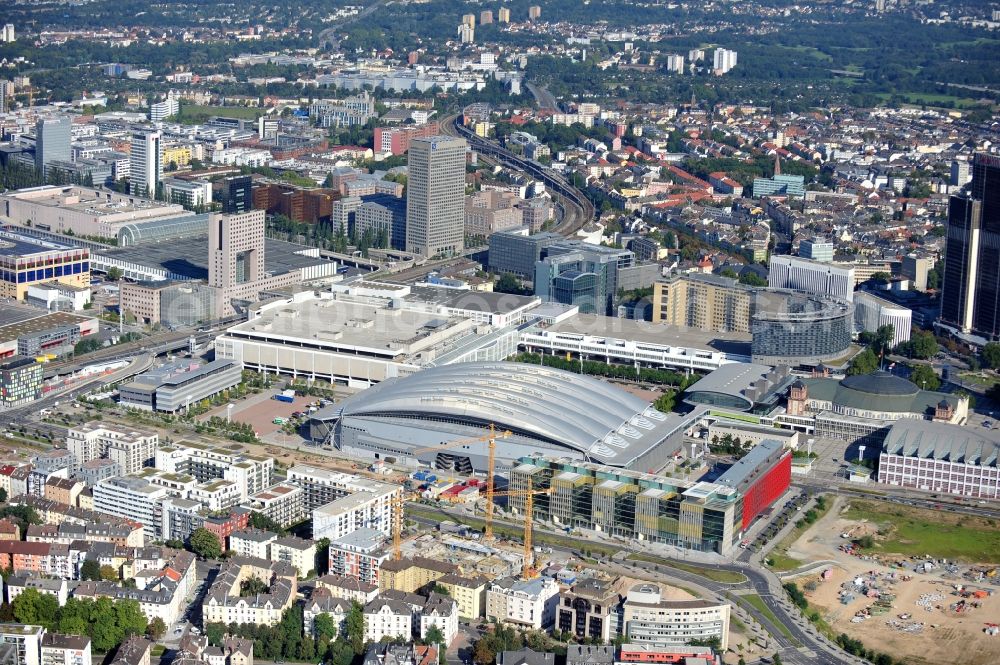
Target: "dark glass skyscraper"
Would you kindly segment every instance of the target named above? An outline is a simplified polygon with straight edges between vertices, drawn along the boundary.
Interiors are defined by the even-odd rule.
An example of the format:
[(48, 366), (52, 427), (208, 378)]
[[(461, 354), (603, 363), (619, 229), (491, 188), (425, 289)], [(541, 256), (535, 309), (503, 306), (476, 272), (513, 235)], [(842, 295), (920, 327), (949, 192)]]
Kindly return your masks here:
[(992, 340), (1000, 338), (1000, 157), (977, 153), (972, 164), (973, 176), (969, 192), (951, 197), (950, 203), (942, 294), (941, 322), (967, 333), (972, 333)]

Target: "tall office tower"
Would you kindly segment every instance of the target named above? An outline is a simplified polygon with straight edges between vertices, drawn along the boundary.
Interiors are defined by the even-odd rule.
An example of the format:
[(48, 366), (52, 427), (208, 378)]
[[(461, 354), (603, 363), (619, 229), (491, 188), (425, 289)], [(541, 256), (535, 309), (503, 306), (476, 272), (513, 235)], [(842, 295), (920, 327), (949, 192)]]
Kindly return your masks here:
[(226, 177), (223, 181), (221, 201), (224, 214), (236, 214), (248, 212), (252, 209), (252, 177), (248, 175)]
[(264, 275), (265, 231), (265, 210), (254, 210), (246, 213), (230, 215), (212, 214), (209, 221), (209, 272), (208, 281), (210, 286), (226, 289), (238, 285), (258, 282)]
[(37, 170), (44, 174), (49, 164), (54, 161), (71, 161), (71, 118), (65, 117), (44, 118), (37, 121), (36, 127), (35, 165)]
[(465, 170), (467, 142), (463, 139), (437, 136), (412, 140), (408, 155), (407, 212), (406, 233), (406, 251), (419, 253), (427, 257), (460, 253), (464, 247), (464, 217)]
[(498, 8), (498, 23), (510, 23), (510, 9), (505, 7)]
[(1000, 156), (976, 154), (972, 163), (972, 179), (969, 192), (953, 196), (950, 200), (945, 253), (945, 270), (941, 301), (941, 322), (952, 327), (990, 339), (1000, 338)]
[(132, 132), (131, 139), (130, 164), (130, 192), (134, 195), (151, 198), (155, 197), (157, 186), (162, 179), (163, 169), (163, 154), (162, 133), (158, 131), (137, 130)]

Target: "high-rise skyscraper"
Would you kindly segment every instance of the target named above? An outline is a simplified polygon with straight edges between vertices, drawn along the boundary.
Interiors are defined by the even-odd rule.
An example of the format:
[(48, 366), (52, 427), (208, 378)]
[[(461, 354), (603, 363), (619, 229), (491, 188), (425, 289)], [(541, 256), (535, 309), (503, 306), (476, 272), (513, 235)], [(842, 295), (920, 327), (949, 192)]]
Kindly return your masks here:
[(71, 119), (65, 116), (38, 119), (36, 126), (35, 167), (44, 175), (49, 165), (54, 161), (62, 161), (69, 162), (71, 158)]
[(265, 212), (261, 210), (254, 210), (247, 213), (230, 215), (211, 214), (209, 222), (209, 270), (208, 281), (209, 285), (217, 288), (226, 289), (242, 284), (256, 284), (264, 275), (265, 231)]
[(972, 179), (968, 192), (952, 196), (949, 203), (949, 216), (941, 304), (941, 322), (967, 333), (973, 333), (989, 339), (1000, 339), (1000, 156), (976, 154), (972, 163)]
[(223, 181), (221, 201), (224, 213), (233, 214), (248, 212), (253, 208), (252, 193), (252, 177), (248, 175), (226, 177)]
[(464, 210), (466, 143), (464, 139), (439, 136), (412, 140), (408, 155), (406, 251), (419, 253), (427, 257), (460, 253), (464, 247)]
[(157, 186), (162, 179), (163, 169), (163, 156), (162, 133), (158, 131), (137, 130), (132, 132), (131, 139), (130, 166), (130, 190), (132, 194), (151, 198), (155, 197)]

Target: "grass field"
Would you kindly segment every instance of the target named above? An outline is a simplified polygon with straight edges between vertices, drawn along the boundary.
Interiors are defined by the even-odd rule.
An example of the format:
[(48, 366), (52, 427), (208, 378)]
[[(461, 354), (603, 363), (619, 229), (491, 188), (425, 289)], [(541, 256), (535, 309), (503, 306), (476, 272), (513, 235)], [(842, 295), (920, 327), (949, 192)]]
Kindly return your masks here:
[(745, 576), (736, 572), (724, 570), (718, 570), (680, 562), (642, 553), (631, 553), (626, 558), (630, 560), (642, 561), (676, 569), (704, 577), (720, 583), (729, 583), (738, 584), (746, 581)]
[(927, 555), (976, 563), (1000, 563), (1000, 524), (995, 520), (957, 514), (948, 512), (882, 504), (861, 500), (853, 500), (843, 517), (855, 520), (865, 519), (879, 525), (880, 529), (873, 551), (911, 556)]
[(998, 383), (1000, 383), (1000, 378), (990, 374), (984, 375), (978, 372), (963, 372), (958, 375), (965, 382), (978, 385), (985, 388), (989, 388)]
[(795, 644), (799, 644), (785, 624), (779, 620), (775, 614), (770, 610), (759, 595), (755, 594), (748, 594), (737, 597), (746, 601), (754, 610), (769, 621), (779, 629), (785, 637)]
[(226, 107), (189, 104), (181, 102), (180, 111), (177, 117), (179, 123), (194, 124), (200, 123), (214, 116), (219, 116), (247, 120), (254, 120), (265, 112), (261, 109), (237, 106)]
[(898, 93), (879, 93), (875, 95), (885, 101), (895, 96), (902, 98), (907, 103), (913, 105), (918, 105), (937, 106), (946, 102), (952, 102), (955, 108), (959, 110), (976, 106), (978, 104), (978, 100), (974, 98), (935, 93), (909, 92), (902, 92)]

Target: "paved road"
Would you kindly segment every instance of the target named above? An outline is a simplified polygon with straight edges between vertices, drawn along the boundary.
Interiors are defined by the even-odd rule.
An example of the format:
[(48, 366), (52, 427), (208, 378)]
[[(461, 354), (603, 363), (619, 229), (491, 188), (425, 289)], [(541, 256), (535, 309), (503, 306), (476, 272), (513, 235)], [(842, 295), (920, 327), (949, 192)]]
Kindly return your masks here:
[(527, 82), (526, 87), (533, 96), (539, 109), (557, 109), (557, 101), (549, 91), (543, 87)]
[(332, 36), (335, 32), (373, 13), (379, 7), (388, 3), (390, 0), (377, 0), (370, 5), (362, 10), (356, 15), (348, 17), (321, 31), (319, 35), (319, 42), (321, 47), (328, 43), (332, 51), (339, 49), (339, 41)]

